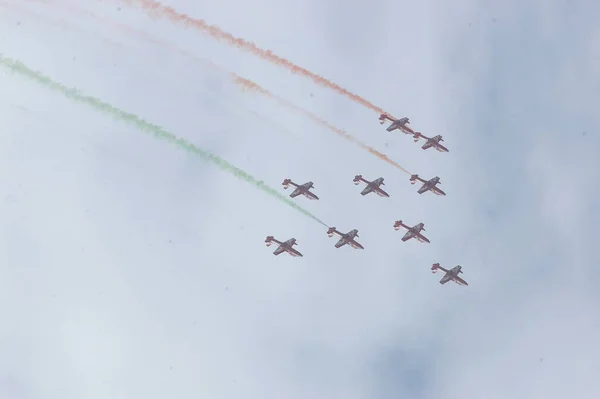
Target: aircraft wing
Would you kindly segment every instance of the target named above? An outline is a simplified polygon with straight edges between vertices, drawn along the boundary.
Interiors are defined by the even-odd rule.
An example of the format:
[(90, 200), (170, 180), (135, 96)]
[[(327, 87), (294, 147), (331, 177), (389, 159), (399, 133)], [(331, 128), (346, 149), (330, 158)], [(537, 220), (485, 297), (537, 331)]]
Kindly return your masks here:
[(349, 238), (353, 239), (357, 236), (358, 230), (356, 229), (351, 230), (348, 234)]
[(389, 197), (389, 194), (382, 189), (380, 188), (378, 188), (376, 192), (376, 194), (380, 196), (381, 197)]
[(452, 275), (449, 273), (448, 272), (445, 276), (444, 275), (440, 281), (440, 285), (441, 283), (442, 285), (452, 280)]
[(403, 236), (402, 241), (406, 242), (408, 240), (414, 237), (414, 234), (410, 231), (409, 231)]
[(436, 146), (436, 150), (438, 150), (440, 152), (449, 152), (449, 150), (444, 146), (438, 143)]
[(336, 244), (335, 245), (336, 248), (339, 248), (343, 246), (348, 243), (343, 239), (345, 238), (340, 238)]
[(292, 238), (290, 239), (285, 242), (284, 241), (284, 245), (286, 245), (290, 247), (291, 247), (296, 243), (296, 239), (294, 238)]
[(299, 186), (301, 187), (297, 187), (290, 195), (291, 198), (294, 198), (302, 194), (303, 192), (303, 186)]
[(424, 150), (431, 148), (433, 145), (434, 147), (434, 142), (430, 140), (428, 140), (422, 147), (423, 151)]
[(451, 273), (454, 275), (458, 275), (460, 272), (462, 267), (459, 265), (456, 266), (450, 270), (450, 274)]
[(437, 187), (435, 187), (432, 191), (435, 193), (433, 194), (442, 195), (446, 195), (444, 191)]
[(430, 188), (428, 184), (426, 183), (424, 184), (423, 184), (421, 188), (418, 190), (418, 194), (422, 194), (429, 190), (430, 190)]
[(390, 132), (396, 129), (397, 129), (397, 127), (395, 123), (393, 123), (385, 129), (389, 132)]
[(366, 195), (372, 192), (373, 192), (373, 187), (369, 184), (361, 191), (361, 195), (365, 196)]
[(285, 249), (284, 245), (280, 245), (273, 253), (275, 255), (279, 255), (283, 253), (284, 251), (285, 253)]

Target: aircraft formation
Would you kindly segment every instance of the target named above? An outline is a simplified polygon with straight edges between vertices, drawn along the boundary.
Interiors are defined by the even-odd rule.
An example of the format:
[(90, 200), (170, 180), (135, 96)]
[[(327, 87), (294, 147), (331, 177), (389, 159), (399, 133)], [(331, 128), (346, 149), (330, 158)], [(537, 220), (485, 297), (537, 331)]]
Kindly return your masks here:
[[(425, 144), (421, 147), (424, 151), (432, 147), (441, 152), (450, 152), (447, 148), (441, 144), (443, 137), (439, 135), (429, 138), (407, 126), (410, 118), (406, 117), (394, 119), (385, 114), (379, 116), (380, 124), (390, 120), (391, 124), (385, 129), (389, 132), (396, 130), (413, 136), (415, 143), (424, 138)], [(360, 175), (356, 175), (353, 180), (354, 185), (365, 184), (364, 189), (359, 193), (363, 196), (372, 193), (382, 197), (391, 197), (381, 186), (385, 185), (383, 176), (370, 181)], [(327, 233), (329, 237), (339, 236), (339, 240), (334, 245), (336, 249), (347, 245), (355, 249), (365, 249), (356, 239), (359, 237), (357, 228), (345, 233), (341, 232), (334, 227), (329, 227)], [(422, 243), (430, 243), (429, 239), (423, 235), (426, 226), (421, 222), (411, 227), (400, 220), (396, 220), (393, 226), (395, 230), (406, 229), (405, 233), (401, 240), (405, 242), (413, 238)], [(310, 200), (319, 200), (318, 196), (310, 190), (314, 188), (314, 183), (311, 181), (301, 184), (294, 183), (290, 178), (286, 178), (282, 183), (284, 190), (294, 186), (294, 191), (289, 195), (292, 199), (302, 195)], [(433, 273), (440, 271), (445, 272), (439, 283), (443, 285), (450, 281), (460, 285), (468, 286), (467, 282), (458, 275), (463, 273), (462, 266), (458, 265), (450, 269), (446, 269), (438, 263), (434, 263), (431, 268)], [(409, 180), (412, 185), (420, 182), (421, 186), (416, 193), (422, 194), (428, 191), (436, 195), (445, 196), (445, 192), (437, 186), (441, 183), (440, 178), (436, 176), (428, 180), (421, 178), (416, 174), (412, 174)], [(285, 252), (294, 257), (301, 257), (304, 255), (293, 247), (297, 245), (297, 241), (294, 237), (284, 241), (280, 241), (269, 235), (265, 241), (267, 246), (274, 244), (278, 245), (273, 254), (277, 256)]]

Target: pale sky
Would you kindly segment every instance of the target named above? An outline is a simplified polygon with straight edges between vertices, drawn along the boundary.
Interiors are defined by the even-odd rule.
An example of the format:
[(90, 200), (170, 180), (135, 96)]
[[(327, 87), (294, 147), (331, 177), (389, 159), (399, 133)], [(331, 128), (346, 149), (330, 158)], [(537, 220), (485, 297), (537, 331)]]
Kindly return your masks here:
[[(0, 0), (0, 375), (0, 399), (208, 398), (213, 399), (527, 399), (600, 398), (596, 378), (600, 374), (598, 264), (595, 253), (599, 178), (600, 29), (596, 23), (600, 8), (592, 1), (497, 2), (489, 7), (467, 0), (456, 6), (444, 1), (415, 2), (253, 1), (163, 1), (177, 11), (217, 26), (331, 80), (398, 117), (409, 116), (412, 127), (430, 137), (441, 133), (450, 152), (424, 151), (407, 135), (386, 132), (374, 111), (308, 79), (194, 29), (148, 13), (137, 1)], [(425, 179), (438, 175), (448, 196), (418, 195), (404, 172), (273, 98), (243, 90), (232, 78), (232, 72), (342, 129)], [(293, 203), (342, 232), (357, 228), (364, 251), (333, 247), (338, 238), (327, 238), (325, 227), (289, 204)], [(294, 236), (304, 257), (274, 256), (263, 244), (267, 234), (283, 241)], [(358, 173), (370, 180), (383, 176), (390, 198), (363, 196), (351, 180)], [(288, 197), (280, 182), (288, 177), (299, 183), (313, 180), (319, 201)], [(425, 223), (430, 244), (403, 241), (393, 225), (399, 218), (409, 225)], [(469, 287), (439, 283), (442, 274), (431, 275), (432, 262), (448, 268), (461, 264)], [(200, 149), (193, 153), (152, 133), (147, 124), (155, 124)], [(280, 198), (231, 173), (231, 164), (283, 194)], [(51, 79), (45, 82), (10, 68), (13, 59)], [(113, 117), (121, 110), (144, 120), (145, 126)], [(80, 99), (83, 94), (116, 107), (108, 111)], [(228, 162), (222, 169), (204, 155), (211, 153)], [(80, 89), (80, 94), (64, 96), (66, 88)]]

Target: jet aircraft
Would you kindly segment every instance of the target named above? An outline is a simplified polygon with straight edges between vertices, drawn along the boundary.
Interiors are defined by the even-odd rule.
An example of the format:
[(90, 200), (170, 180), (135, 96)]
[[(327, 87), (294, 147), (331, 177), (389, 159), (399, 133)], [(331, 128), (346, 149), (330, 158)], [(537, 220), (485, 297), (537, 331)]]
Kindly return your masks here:
[(294, 257), (304, 257), (300, 252), (293, 248), (293, 246), (297, 245), (295, 237), (284, 242), (278, 241), (272, 236), (267, 236), (265, 242), (267, 247), (271, 246), (274, 243), (278, 245), (278, 248), (272, 253), (277, 256), (284, 252), (288, 252), (287, 253)]
[(335, 245), (336, 248), (339, 248), (347, 244), (351, 246), (352, 248), (357, 249), (364, 249), (364, 247), (354, 239), (358, 236), (358, 230), (354, 229), (349, 232), (345, 234), (340, 232), (334, 227), (330, 227), (327, 232), (328, 236), (331, 237), (335, 234), (339, 235), (341, 237)]
[(422, 194), (427, 191), (430, 191), (437, 195), (446, 195), (446, 193), (436, 186), (441, 183), (440, 178), (436, 176), (433, 178), (427, 181), (421, 178), (416, 174), (415, 174), (410, 177), (411, 184), (415, 184), (417, 182), (423, 183), (422, 187), (418, 191), (419, 194)]
[(370, 182), (366, 180), (360, 175), (356, 175), (353, 181), (356, 186), (361, 182), (366, 183), (366, 187), (362, 190), (361, 195), (364, 196), (372, 192), (374, 192), (378, 195), (382, 197), (389, 197), (389, 194), (379, 187), (384, 185), (384, 178), (380, 177)]
[(443, 271), (445, 274), (440, 281), (440, 284), (444, 284), (451, 280), (460, 285), (468, 286), (468, 283), (463, 279), (457, 276), (459, 273), (463, 273), (461, 269), (463, 268), (459, 265), (458, 265), (453, 268), (449, 270), (442, 268), (439, 263), (434, 263), (431, 269), (434, 274), (439, 270)]
[(434, 147), (437, 151), (442, 152), (450, 152), (447, 148), (440, 143), (444, 141), (441, 135), (437, 135), (431, 138), (426, 137), (421, 132), (416, 132), (413, 137), (415, 142), (418, 142), (421, 138), (427, 141), (421, 148), (424, 150)]
[(284, 189), (288, 189), (290, 185), (296, 188), (290, 195), (291, 198), (294, 198), (300, 195), (304, 195), (311, 200), (319, 200), (319, 198), (309, 190), (314, 187), (314, 183), (310, 181), (301, 185), (295, 183), (290, 179), (285, 179), (282, 184)]
[(394, 223), (394, 229), (399, 230), (400, 228), (404, 228), (408, 230), (405, 234), (401, 240), (405, 242), (412, 238), (416, 239), (420, 242), (430, 243), (430, 240), (420, 233), (425, 230), (424, 223), (420, 223), (412, 227), (404, 224), (402, 220), (399, 220)]
[(413, 135), (416, 133), (406, 124), (410, 123), (409, 118), (405, 117), (398, 119), (394, 119), (385, 114), (381, 114), (379, 118), (380, 124), (384, 124), (386, 120), (393, 122), (385, 129), (389, 132), (398, 129), (405, 133), (405, 134), (409, 134)]

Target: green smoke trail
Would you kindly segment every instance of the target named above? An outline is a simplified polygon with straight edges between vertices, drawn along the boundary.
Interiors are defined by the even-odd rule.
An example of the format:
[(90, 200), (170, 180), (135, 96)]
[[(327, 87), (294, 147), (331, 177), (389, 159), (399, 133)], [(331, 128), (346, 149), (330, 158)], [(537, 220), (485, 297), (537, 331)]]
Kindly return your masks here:
[(161, 127), (151, 123), (133, 114), (126, 112), (96, 98), (82, 94), (80, 90), (66, 86), (53, 80), (39, 72), (32, 70), (20, 61), (8, 58), (0, 54), (0, 64), (15, 73), (28, 78), (75, 101), (84, 104), (124, 122), (129, 123), (141, 130), (164, 140), (217, 165), (221, 169), (251, 184), (323, 225), (327, 227), (325, 223), (287, 197), (266, 184), (214, 154), (196, 146), (188, 141), (173, 134)]

